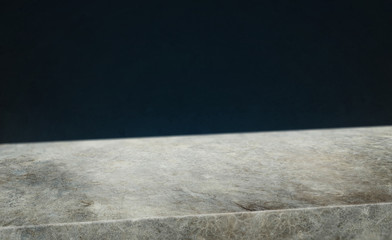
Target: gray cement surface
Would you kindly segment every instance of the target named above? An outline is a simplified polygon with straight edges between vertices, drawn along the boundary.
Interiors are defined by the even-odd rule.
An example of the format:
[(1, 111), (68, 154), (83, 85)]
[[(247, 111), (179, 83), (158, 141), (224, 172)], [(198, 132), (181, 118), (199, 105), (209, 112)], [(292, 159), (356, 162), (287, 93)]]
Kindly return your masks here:
[(99, 221), (79, 223), (54, 224), (19, 227), (7, 227), (0, 229), (0, 239), (5, 240), (12, 239), (35, 239), (39, 240), (54, 239), (63, 240), (76, 239), (105, 239), (109, 240), (116, 239), (168, 239), (172, 240), (179, 239), (193, 239), (198, 240), (211, 239), (215, 240), (240, 239), (261, 239), (265, 240), (288, 239), (329, 239), (333, 240), (340, 239), (375, 240), (392, 239), (392, 230), (391, 226), (392, 218), (392, 204), (387, 202), (382, 204), (354, 205), (347, 206), (280, 210), (201, 215), (174, 217), (135, 219), (108, 221)]
[[(0, 232), (4, 233), (30, 225), (62, 224), (162, 217), (200, 216), (206, 214), (241, 214), (245, 212), (264, 213), (275, 210), (344, 205), (384, 203), (392, 202), (392, 127), (363, 128), (231, 134), (86, 141), (21, 144), (0, 144)], [(384, 205), (382, 212), (392, 216), (389, 205)]]

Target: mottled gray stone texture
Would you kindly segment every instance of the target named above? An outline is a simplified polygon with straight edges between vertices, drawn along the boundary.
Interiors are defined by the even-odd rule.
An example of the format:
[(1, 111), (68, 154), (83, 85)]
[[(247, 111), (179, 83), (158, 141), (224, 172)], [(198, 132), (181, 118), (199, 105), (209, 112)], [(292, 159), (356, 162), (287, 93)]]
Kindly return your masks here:
[[(370, 215), (366, 217), (366, 211), (360, 208), (350, 208), (346, 214), (341, 208), (321, 210), (274, 212), (266, 211), (288, 209), (359, 204), (392, 203), (392, 127), (361, 128), (255, 133), (127, 139), (21, 144), (0, 144), (0, 228), (3, 236), (34, 236), (57, 234), (59, 239), (82, 234), (92, 237), (101, 232), (106, 237), (122, 238), (154, 234), (162, 230), (162, 239), (172, 233), (174, 239), (197, 236), (213, 239), (238, 237), (240, 233), (254, 228), (254, 234), (245, 232), (250, 239), (279, 231), (294, 231), (287, 236), (301, 238), (301, 228), (319, 229), (335, 219), (345, 226), (352, 225), (353, 230), (340, 230), (349, 237), (360, 234), (375, 234), (374, 237), (387, 238), (387, 229), (376, 229), (375, 221), (385, 222), (392, 213), (389, 205), (374, 205), (376, 215), (372, 216), (373, 206), (367, 206)], [(151, 218), (148, 220), (110, 222), (111, 220)], [(232, 213), (228, 215), (206, 216), (202, 214), (217, 214)], [(28, 225), (41, 225), (27, 228), (11, 228)], [(314, 230), (302, 233), (317, 234)], [(114, 231), (118, 227), (125, 232)], [(177, 218), (156, 218), (173, 216)], [(64, 224), (46, 226), (44, 224)], [(283, 232), (279, 238), (285, 239)], [(369, 227), (368, 231), (360, 226)], [(85, 224), (79, 222), (97, 222)], [(323, 230), (327, 235), (329, 229)]]
[(372, 204), (370, 205), (362, 205), (314, 208), (291, 210), (261, 211), (246, 213), (236, 213), (177, 217), (157, 218), (134, 220), (125, 220), (63, 224), (20, 227), (7, 227), (0, 230), (0, 239), (43, 239), (130, 239), (195, 239), (199, 240), (204, 239), (266, 239), (352, 239), (371, 240), (392, 239), (392, 231), (391, 227), (392, 219), (392, 204)]

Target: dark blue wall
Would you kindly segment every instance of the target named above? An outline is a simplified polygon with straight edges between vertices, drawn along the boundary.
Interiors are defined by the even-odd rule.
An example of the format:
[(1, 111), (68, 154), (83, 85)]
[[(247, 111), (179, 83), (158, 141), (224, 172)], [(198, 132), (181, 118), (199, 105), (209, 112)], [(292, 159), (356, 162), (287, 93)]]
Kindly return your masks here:
[(183, 1), (176, 2), (158, 1), (127, 1), (123, 3), (112, 1), (21, 1), (9, 0), (0, 2), (0, 142), (14, 142), (83, 139), (253, 131), (382, 125), (392, 124), (392, 9), (388, 1), (311, 1), (307, 2), (287, 1)]

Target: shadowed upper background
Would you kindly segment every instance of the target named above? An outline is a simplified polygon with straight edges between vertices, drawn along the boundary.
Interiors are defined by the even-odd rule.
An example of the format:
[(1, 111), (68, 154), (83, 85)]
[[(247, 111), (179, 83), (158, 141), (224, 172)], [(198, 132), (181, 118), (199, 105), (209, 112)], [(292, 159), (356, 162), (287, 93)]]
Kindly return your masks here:
[(129, 1), (125, 2), (107, 1), (7, 1), (0, 2), (0, 142), (21, 142), (191, 134), (361, 126), (386, 125), (392, 124), (392, 8), (388, 1), (311, 1), (306, 2), (288, 1)]

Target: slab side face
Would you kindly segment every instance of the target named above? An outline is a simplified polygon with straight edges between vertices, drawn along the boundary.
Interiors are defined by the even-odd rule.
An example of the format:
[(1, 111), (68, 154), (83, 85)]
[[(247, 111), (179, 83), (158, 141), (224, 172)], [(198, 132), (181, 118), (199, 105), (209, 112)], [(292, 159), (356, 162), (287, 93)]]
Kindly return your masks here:
[(132, 220), (101, 221), (82, 223), (59, 224), (17, 227), (10, 227), (0, 228), (0, 239), (4, 240), (33, 239), (41, 240), (52, 239), (64, 240), (75, 239), (127, 239), (169, 239), (209, 239), (214, 240), (241, 239), (260, 239), (264, 240), (291, 239), (354, 239), (359, 240), (392, 239), (392, 231), (391, 227), (392, 217), (392, 203), (384, 204), (371, 204), (334, 207), (308, 208), (304, 209), (269, 211), (261, 211), (245, 213), (237, 213), (156, 218)]
[(324, 206), (392, 202), (392, 127), (368, 128), (258, 133), (212, 135), (132, 139), (0, 145), (0, 227), (15, 226), (138, 218), (166, 216), (175, 216), (300, 208)]

